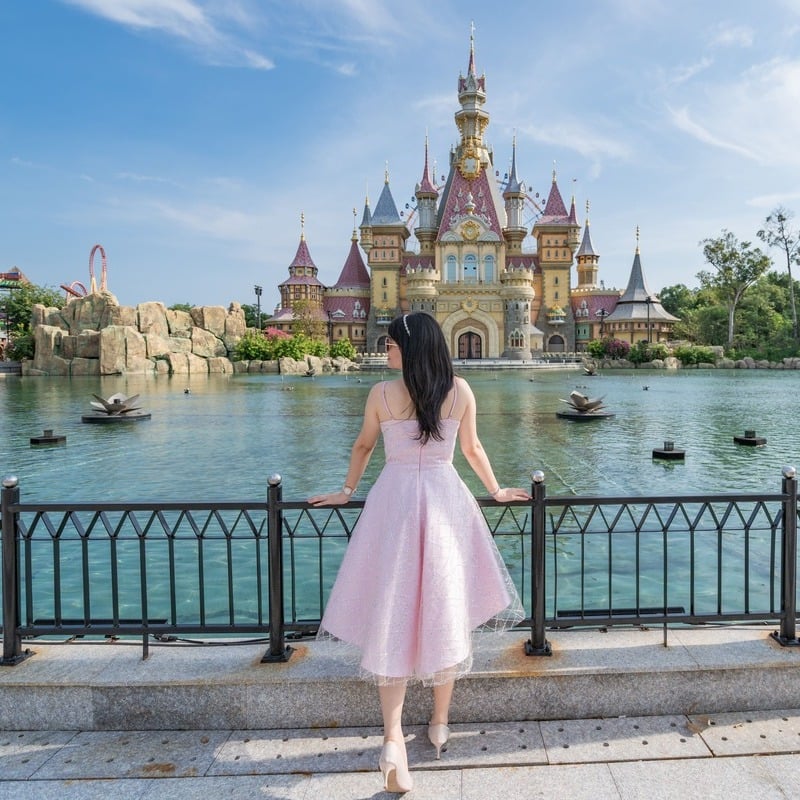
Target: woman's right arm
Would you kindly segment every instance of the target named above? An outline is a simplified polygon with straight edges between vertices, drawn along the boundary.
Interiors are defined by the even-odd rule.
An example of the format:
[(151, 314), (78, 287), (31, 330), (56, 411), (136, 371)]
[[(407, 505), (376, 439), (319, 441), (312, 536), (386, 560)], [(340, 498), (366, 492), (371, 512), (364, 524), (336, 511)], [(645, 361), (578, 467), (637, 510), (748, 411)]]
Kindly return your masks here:
[(530, 495), (526, 490), (519, 488), (501, 488), (496, 479), (488, 457), (477, 435), (476, 410), (476, 401), (470, 386), (466, 381), (457, 378), (459, 394), (465, 403), (464, 411), (460, 420), (459, 433), (459, 444), (462, 452), (470, 466), (484, 485), (488, 494), (499, 502), (505, 502), (530, 499)]
[(366, 402), (362, 427), (352, 447), (349, 466), (343, 486), (339, 491), (313, 496), (307, 501), (312, 505), (316, 506), (337, 505), (345, 504), (350, 501), (350, 496), (343, 491), (345, 486), (355, 490), (367, 466), (380, 434), (380, 423), (379, 414), (381, 391), (381, 384), (377, 383), (371, 390)]

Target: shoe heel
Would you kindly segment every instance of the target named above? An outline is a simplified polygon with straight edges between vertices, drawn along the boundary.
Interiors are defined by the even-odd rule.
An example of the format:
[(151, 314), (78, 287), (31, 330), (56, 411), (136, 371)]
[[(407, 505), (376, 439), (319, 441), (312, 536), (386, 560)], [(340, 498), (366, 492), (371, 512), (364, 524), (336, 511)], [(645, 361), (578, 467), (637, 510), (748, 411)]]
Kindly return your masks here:
[(428, 737), (430, 742), (436, 749), (436, 760), (440, 760), (441, 748), (446, 744), (449, 739), (450, 735), (449, 727), (445, 724), (430, 724), (428, 727)]
[(384, 781), (384, 791), (396, 793), (404, 793), (412, 790), (413, 783), (401, 752), (399, 744), (393, 741), (389, 741), (384, 744), (379, 761), (379, 765)]

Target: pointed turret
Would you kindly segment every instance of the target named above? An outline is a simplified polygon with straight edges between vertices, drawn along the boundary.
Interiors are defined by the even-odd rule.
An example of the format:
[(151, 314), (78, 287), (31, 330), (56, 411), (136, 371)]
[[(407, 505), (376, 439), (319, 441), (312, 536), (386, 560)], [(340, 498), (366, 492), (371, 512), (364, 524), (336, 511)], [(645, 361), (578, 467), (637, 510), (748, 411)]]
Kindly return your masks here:
[(663, 338), (668, 338), (673, 323), (679, 320), (665, 310), (656, 296), (650, 292), (642, 267), (639, 246), (639, 230), (637, 225), (636, 234), (636, 249), (628, 284), (612, 313), (606, 319), (606, 324), (613, 323), (615, 330), (629, 331), (631, 345), (642, 339), (649, 341), (659, 341)]
[(318, 270), (311, 256), (304, 234), (304, 214), (301, 212), (301, 235), (297, 250), (293, 260), (289, 266), (289, 278), (279, 285), (281, 296), (281, 304), (283, 309), (290, 309), (296, 301), (306, 301), (321, 309), (324, 285), (317, 278)]
[(431, 180), (429, 167), (428, 138), (426, 133), (425, 141), (424, 162), (422, 181), (416, 185), (415, 194), (417, 202), (418, 221), (415, 233), (420, 246), (420, 255), (432, 255), (437, 229), (437, 211), (438, 191)]
[(369, 253), (372, 246), (372, 230), (371, 228), (372, 220), (369, 203), (369, 198), (367, 194), (365, 201), (364, 209), (360, 227), (361, 239), (361, 245), (365, 252)]
[(526, 186), (518, 180), (516, 166), (516, 135), (512, 140), (512, 158), (509, 176), (503, 195), (504, 199), (507, 225), (503, 232), (504, 237), (508, 245), (507, 253), (509, 257), (521, 254), (522, 250), (522, 243), (527, 233), (524, 221), (524, 207), (526, 196)]
[(389, 186), (389, 177), (388, 168), (385, 172), (385, 179), (384, 186), (374, 211), (371, 217), (371, 226), (400, 225), (404, 224), (400, 217)]
[(578, 279), (578, 289), (592, 289), (597, 287), (599, 254), (594, 251), (590, 232), (589, 209), (589, 200), (586, 204), (586, 219), (582, 241), (576, 255)]

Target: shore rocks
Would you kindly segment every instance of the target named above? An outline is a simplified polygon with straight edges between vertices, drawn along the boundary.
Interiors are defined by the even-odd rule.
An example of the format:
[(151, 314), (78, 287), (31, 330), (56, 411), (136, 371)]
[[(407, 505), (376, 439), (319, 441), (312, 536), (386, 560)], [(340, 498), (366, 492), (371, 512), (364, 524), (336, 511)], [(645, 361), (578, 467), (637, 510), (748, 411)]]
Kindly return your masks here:
[(200, 307), (187, 311), (167, 309), (162, 302), (146, 302), (134, 307), (119, 306), (117, 299), (110, 292), (97, 292), (71, 301), (62, 309), (48, 308), (41, 305), (34, 306), (32, 315), (35, 349), (34, 360), (23, 363), (23, 375), (105, 375), (135, 373), (171, 374), (233, 374), (234, 367), (230, 357), (247, 328), (241, 304), (232, 303), (227, 310), (222, 307)]

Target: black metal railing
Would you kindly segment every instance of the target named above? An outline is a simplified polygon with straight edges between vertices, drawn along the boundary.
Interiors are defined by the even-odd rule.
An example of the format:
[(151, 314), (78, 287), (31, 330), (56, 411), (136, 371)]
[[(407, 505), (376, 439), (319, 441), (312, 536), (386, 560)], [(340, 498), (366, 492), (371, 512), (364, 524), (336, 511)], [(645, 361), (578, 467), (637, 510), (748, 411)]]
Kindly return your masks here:
[[(284, 661), (291, 655), (286, 641), (316, 632), (328, 593), (364, 501), (331, 508), (315, 508), (302, 501), (283, 500), (280, 476), (269, 478), (266, 501), (210, 503), (23, 503), (16, 477), (2, 480), (2, 531), (3, 665), (14, 665), (27, 656), (22, 643), (27, 637), (141, 636), (145, 658), (151, 638), (246, 636), (269, 637), (269, 648), (262, 661)], [(687, 624), (760, 621), (780, 623), (774, 637), (783, 645), (796, 645), (798, 496), (795, 468), (785, 467), (780, 492), (736, 495), (604, 497), (547, 497), (543, 472), (533, 473), (532, 500), (504, 505), (484, 497), (477, 500), (529, 613), (521, 626), (530, 627), (527, 654), (549, 655), (548, 628), (659, 624)]]

